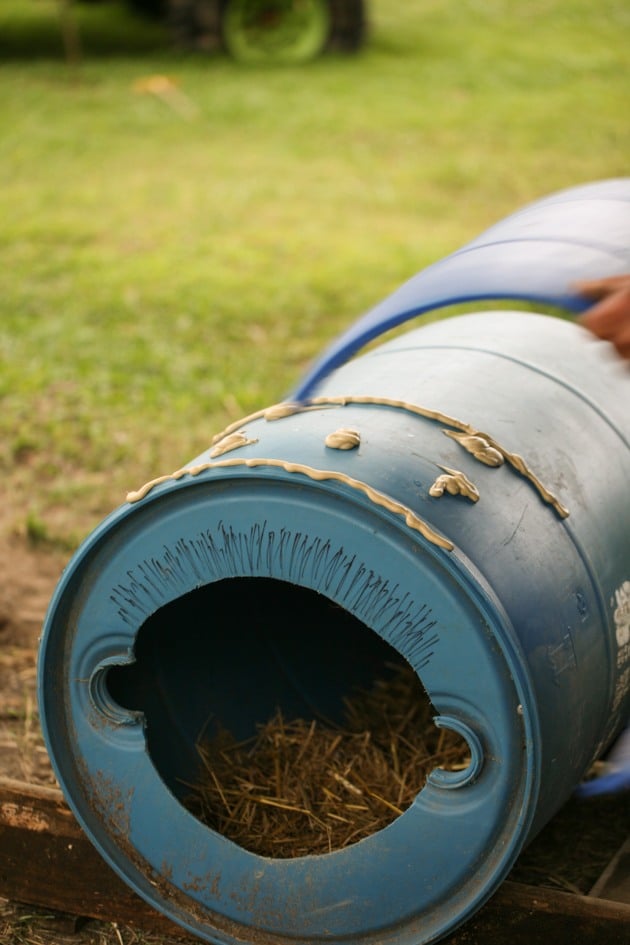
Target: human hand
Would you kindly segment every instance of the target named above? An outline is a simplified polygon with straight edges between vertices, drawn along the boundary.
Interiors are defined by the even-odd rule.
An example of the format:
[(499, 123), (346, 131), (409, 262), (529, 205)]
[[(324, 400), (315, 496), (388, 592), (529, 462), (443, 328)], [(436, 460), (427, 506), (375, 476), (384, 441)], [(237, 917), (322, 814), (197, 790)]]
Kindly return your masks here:
[(579, 282), (575, 287), (579, 293), (595, 302), (581, 317), (580, 322), (598, 337), (612, 342), (622, 356), (630, 360), (630, 273), (606, 278)]
[(630, 791), (630, 722), (613, 745), (604, 762), (598, 762), (599, 772), (596, 777), (582, 782), (576, 790), (577, 796), (583, 798)]

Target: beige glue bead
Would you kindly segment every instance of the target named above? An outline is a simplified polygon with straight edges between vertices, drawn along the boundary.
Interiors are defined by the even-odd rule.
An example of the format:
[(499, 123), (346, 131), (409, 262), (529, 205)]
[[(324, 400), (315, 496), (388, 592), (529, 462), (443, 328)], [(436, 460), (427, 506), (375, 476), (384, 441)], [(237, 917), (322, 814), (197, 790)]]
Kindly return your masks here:
[(325, 436), (325, 444), (328, 448), (342, 450), (349, 450), (357, 448), (360, 444), (361, 440), (358, 430), (347, 428), (341, 428)]

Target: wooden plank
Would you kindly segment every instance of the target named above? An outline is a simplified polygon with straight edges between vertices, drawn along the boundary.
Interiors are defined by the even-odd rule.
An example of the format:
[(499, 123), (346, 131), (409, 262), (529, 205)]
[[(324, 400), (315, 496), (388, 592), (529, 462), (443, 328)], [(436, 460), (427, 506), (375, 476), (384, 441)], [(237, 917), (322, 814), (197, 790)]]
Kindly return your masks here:
[(620, 902), (630, 905), (630, 836), (617, 852), (590, 891), (589, 896), (608, 900)]
[[(186, 936), (183, 931), (147, 904), (122, 882), (103, 860), (84, 834), (66, 804), (60, 791), (0, 778), (0, 897), (63, 912), (131, 925), (179, 938)], [(459, 930), (443, 941), (445, 945), (548, 945), (550, 940), (559, 945), (627, 945), (630, 938), (630, 906), (623, 904), (509, 882), (505, 882), (491, 900)]]
[(628, 945), (630, 938), (630, 907), (546, 888), (531, 887), (506, 881), (486, 906), (455, 934), (445, 940), (443, 945), (551, 945), (610, 945)]
[(182, 930), (148, 905), (129, 888), (105, 862), (86, 836), (66, 804), (61, 791), (53, 788), (31, 785), (10, 779), (0, 778), (0, 896), (14, 901), (81, 916), (139, 926), (147, 930), (182, 936)]

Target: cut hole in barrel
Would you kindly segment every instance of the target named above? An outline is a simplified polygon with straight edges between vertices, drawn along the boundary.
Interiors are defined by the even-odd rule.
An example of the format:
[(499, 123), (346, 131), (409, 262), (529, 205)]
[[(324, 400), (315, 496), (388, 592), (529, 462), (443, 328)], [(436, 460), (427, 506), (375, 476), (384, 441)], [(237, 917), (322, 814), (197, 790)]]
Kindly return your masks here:
[(106, 678), (108, 693), (118, 705), (144, 714), (148, 750), (160, 776), (175, 795), (199, 820), (251, 852), (278, 858), (326, 853), (349, 845), (387, 826), (410, 805), (434, 768), (466, 769), (470, 753), (465, 738), (433, 724), (435, 711), (418, 678), (398, 652), (354, 616), (321, 594), (286, 582), (260, 578), (235, 578), (207, 585), (162, 607), (143, 624), (137, 635), (134, 664), (109, 668)]

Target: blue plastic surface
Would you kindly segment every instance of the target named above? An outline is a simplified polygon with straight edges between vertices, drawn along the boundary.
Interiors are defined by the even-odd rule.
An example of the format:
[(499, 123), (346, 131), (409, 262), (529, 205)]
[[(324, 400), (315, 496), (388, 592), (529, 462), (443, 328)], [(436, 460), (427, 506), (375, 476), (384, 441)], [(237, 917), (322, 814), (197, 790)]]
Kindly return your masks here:
[[(315, 403), (273, 421), (261, 413), (244, 421), (242, 445), (216, 457), (211, 448), (173, 475), (165, 475), (107, 518), (80, 548), (66, 569), (48, 609), (40, 656), (39, 679), (42, 726), (57, 776), (79, 821), (107, 861), (132, 888), (172, 919), (214, 945), (313, 945), (418, 945), (435, 941), (466, 920), (497, 889), (524, 845), (558, 809), (627, 721), (630, 707), (630, 533), (627, 498), (630, 475), (630, 372), (607, 346), (571, 321), (530, 313), (499, 311), (452, 318), (416, 329), (367, 353), (304, 382)], [(276, 859), (254, 855), (199, 822), (182, 803), (199, 764), (195, 741), (216, 720), (244, 739), (280, 705), (287, 716), (339, 718), (344, 697), (379, 674), (393, 654), (411, 664), (429, 694), (440, 726), (454, 729), (470, 743), (471, 763), (463, 772), (434, 771), (411, 806), (387, 828), (345, 849), (324, 855)], [(494, 467), (480, 462), (452, 436), (460, 423), (492, 439), (511, 460)], [(479, 500), (431, 492), (437, 476), (459, 470), (479, 489)], [(549, 293), (571, 269), (566, 241), (544, 268)], [(359, 434), (358, 448), (340, 451), (325, 444), (328, 433), (349, 427)], [(580, 191), (600, 208), (588, 221), (589, 238), (603, 232), (601, 184)], [(556, 208), (565, 221), (570, 200), (560, 195), (540, 203), (548, 236)], [(525, 211), (496, 232), (527, 228)], [(482, 248), (464, 254), (484, 261), (497, 256)]]
[[(55, 602), (43, 658), (50, 671), (60, 666), (59, 627), (65, 626), (69, 648), (65, 676), (69, 704), (60, 703), (48, 686), (42, 698), (47, 736), (63, 785), (81, 823), (110, 863), (140, 893), (172, 917), (213, 942), (255, 941), (262, 932), (280, 941), (371, 941), (383, 932), (392, 941), (411, 942), (458, 921), (456, 902), (480, 904), (509, 864), (533, 811), (532, 795), (538, 750), (529, 719), (518, 715), (517, 704), (532, 702), (514, 643), (502, 626), (501, 608), (468, 571), (467, 562), (418, 548), (414, 539), (364, 503), (327, 490), (305, 488), (290, 477), (230, 475), (228, 496), (216, 501), (213, 485), (226, 486), (214, 476), (204, 483), (184, 482), (147, 500), (134, 515), (127, 514), (90, 542), (78, 567), (71, 569)], [(474, 728), (484, 734), (484, 767), (474, 783), (456, 790), (427, 785), (413, 806), (388, 828), (352, 847), (327, 855), (274, 861), (249, 853), (201, 825), (177, 800), (178, 781), (188, 779), (185, 755), (211, 711), (244, 736), (247, 723), (266, 718), (266, 682), (270, 674), (283, 705), (284, 673), (278, 673), (274, 652), (285, 635), (274, 630), (262, 649), (238, 623), (222, 620), (209, 596), (202, 611), (215, 615), (215, 627), (184, 650), (186, 619), (176, 618), (171, 645), (150, 680), (156, 692), (167, 692), (167, 702), (146, 721), (130, 712), (108, 712), (90, 685), (111, 662), (126, 663), (138, 629), (152, 609), (194, 591), (200, 581), (215, 582), (243, 576), (293, 583), (299, 573), (300, 587), (315, 590), (360, 619), (368, 619), (373, 632), (388, 640), (420, 671), (441, 717), (469, 720), (474, 703)], [(364, 655), (360, 648), (340, 654), (331, 649), (333, 639), (342, 648), (344, 633), (329, 612), (332, 633), (306, 633), (303, 619), (291, 622), (302, 648), (288, 634), (280, 654), (302, 699), (329, 712), (332, 685), (355, 680)], [(486, 648), (486, 626), (496, 624), (505, 653)], [(281, 551), (296, 541), (307, 541), (307, 552), (292, 559)], [(474, 678), (452, 662), (455, 648), (464, 664), (476, 667)], [(530, 746), (531, 770), (520, 761), (524, 741)], [(240, 547), (249, 544), (252, 563), (242, 566)], [(277, 612), (286, 607), (286, 596), (278, 585)], [(363, 627), (363, 648), (371, 650), (370, 630)], [(368, 605), (378, 590), (378, 619)], [(170, 569), (176, 582), (156, 576)], [(147, 571), (153, 565), (151, 586), (147, 588)], [(138, 611), (135, 625), (124, 618)], [(383, 542), (393, 550), (384, 560)], [(151, 745), (151, 725), (159, 725)], [(483, 705), (476, 697), (482, 683)], [(442, 645), (436, 646), (436, 623)]]
[(555, 306), (578, 313), (586, 308), (588, 302), (575, 292), (575, 283), (580, 280), (630, 272), (630, 178), (621, 178), (574, 187), (537, 201), (505, 219), (453, 254), (420, 272), (358, 320), (331, 345), (309, 370), (291, 396), (298, 401), (307, 399), (321, 380), (374, 338), (424, 312), (462, 303), (496, 299), (525, 301)]

